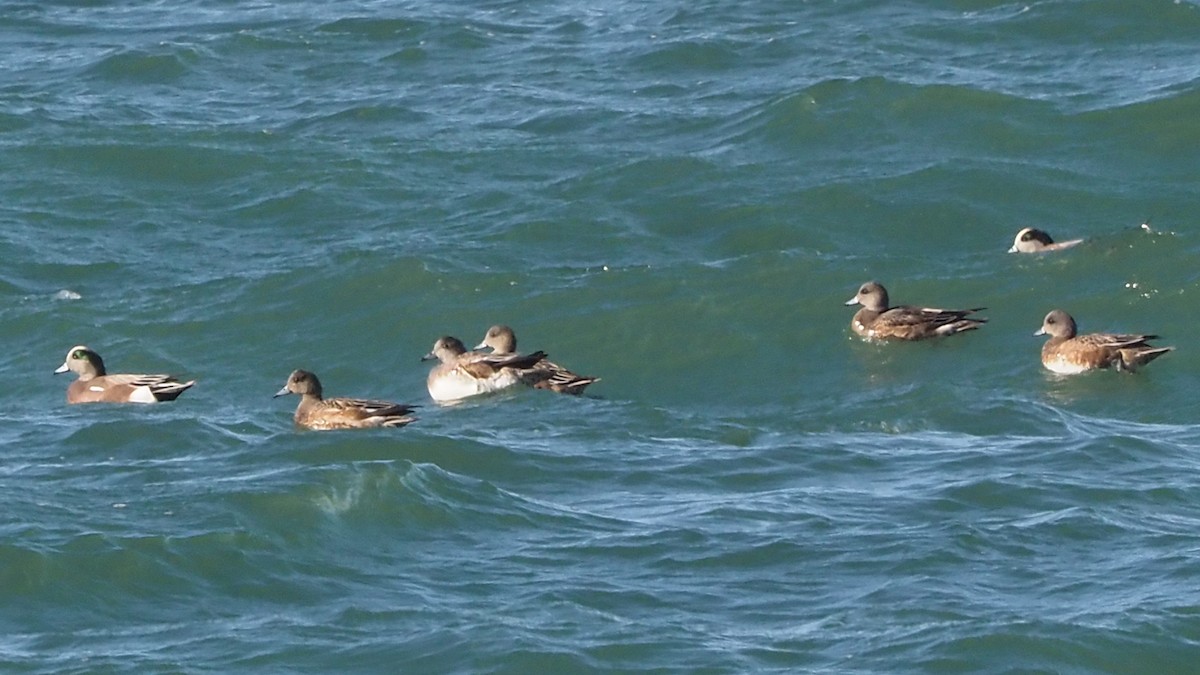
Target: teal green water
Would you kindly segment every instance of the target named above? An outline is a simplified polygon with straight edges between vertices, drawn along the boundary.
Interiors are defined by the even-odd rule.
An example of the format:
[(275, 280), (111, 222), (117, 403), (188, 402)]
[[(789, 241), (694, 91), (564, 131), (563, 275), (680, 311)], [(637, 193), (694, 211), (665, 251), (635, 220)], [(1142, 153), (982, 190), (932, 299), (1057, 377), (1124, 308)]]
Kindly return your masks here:
[[(1195, 395), (1200, 193), (1200, 6), (1193, 2), (737, 2), (665, 3), (483, 2), (156, 2), (7, 2), (0, 17), (0, 289), (0, 410), (0, 671), (21, 673), (162, 672), (546, 672), (1193, 673), (1200, 669), (1200, 442)], [(443, 333), (474, 344), (498, 321), (515, 327), (522, 347), (601, 380), (581, 399), (528, 390), (443, 409), (428, 400), (422, 356)], [(1153, 331), (1176, 350), (1137, 373), (1052, 377), (1039, 364), (1041, 316), (1058, 306), (1089, 331)], [(883, 281), (897, 302), (987, 309), (985, 328), (936, 343), (876, 346), (851, 338), (846, 301), (866, 279)], [(422, 403), (418, 422), (401, 430), (313, 433), (292, 427), (293, 400), (270, 398), (295, 367), (318, 372), (328, 393)], [(199, 380), (177, 403), (151, 407), (65, 406), (66, 377), (50, 373), (79, 342), (96, 348), (115, 372), (169, 372)], [(1024, 225), (1088, 242), (1055, 256), (1004, 253)]]

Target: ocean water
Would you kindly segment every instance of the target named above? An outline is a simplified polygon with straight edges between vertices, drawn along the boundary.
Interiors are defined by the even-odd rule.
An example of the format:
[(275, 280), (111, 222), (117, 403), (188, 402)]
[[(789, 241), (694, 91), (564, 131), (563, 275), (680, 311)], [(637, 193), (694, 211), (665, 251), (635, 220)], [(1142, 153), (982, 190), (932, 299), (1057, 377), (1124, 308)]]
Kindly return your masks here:
[[(1200, 4), (1174, 0), (702, 2), (291, 2), (46, 0), (5, 2), (0, 13), (0, 415), (0, 671), (16, 673), (170, 672), (657, 673), (1200, 673), (1200, 441), (1195, 310), (1200, 289)], [(527, 390), (442, 409), (428, 399), (421, 356), (444, 333), (473, 344), (496, 322), (514, 326), (522, 346), (601, 380), (581, 399)], [(1176, 349), (1138, 373), (1055, 377), (1041, 368), (1035, 331), (1050, 308), (1069, 310), (1085, 331), (1155, 332)], [(985, 328), (930, 344), (873, 345), (851, 337), (846, 301), (866, 279), (883, 281), (895, 302), (987, 308)], [(421, 403), (418, 422), (400, 430), (316, 433), (292, 427), (293, 398), (271, 399), (293, 368), (316, 371), (328, 393)], [(66, 406), (67, 377), (50, 375), (71, 345), (92, 345), (116, 372), (170, 372), (199, 381), (175, 403), (156, 406)], [(1087, 243), (1058, 255), (1016, 256), (1004, 252), (1025, 225)]]

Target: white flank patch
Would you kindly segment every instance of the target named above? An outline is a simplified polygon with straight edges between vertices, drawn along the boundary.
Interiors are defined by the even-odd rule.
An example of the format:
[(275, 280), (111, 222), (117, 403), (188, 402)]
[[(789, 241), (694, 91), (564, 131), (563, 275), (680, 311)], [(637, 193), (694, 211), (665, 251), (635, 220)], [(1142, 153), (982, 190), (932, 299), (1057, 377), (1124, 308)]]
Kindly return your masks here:
[(1068, 375), (1086, 372), (1089, 368), (1078, 364), (1069, 362), (1062, 358), (1056, 358), (1044, 363), (1044, 366), (1049, 370), (1056, 373)]
[(132, 402), (143, 403), (155, 403), (158, 401), (148, 386), (143, 386), (135, 389), (130, 396), (128, 400)]
[(473, 378), (465, 377), (455, 374), (432, 379), (428, 384), (428, 388), (431, 398), (438, 402), (451, 402), (479, 394), (484, 392), (478, 386), (479, 381)]
[(522, 383), (516, 371), (507, 368), (492, 377), (484, 379), (476, 378), (457, 370), (451, 372), (451, 374), (438, 377), (427, 384), (431, 398), (440, 403), (452, 402), (473, 396), (499, 391)]

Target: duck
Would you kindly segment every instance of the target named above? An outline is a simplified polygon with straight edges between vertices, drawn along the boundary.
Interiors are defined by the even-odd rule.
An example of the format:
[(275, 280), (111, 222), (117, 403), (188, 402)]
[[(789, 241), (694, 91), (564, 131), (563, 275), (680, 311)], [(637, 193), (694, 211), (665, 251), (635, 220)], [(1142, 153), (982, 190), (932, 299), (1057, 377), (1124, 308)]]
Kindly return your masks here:
[(854, 333), (866, 339), (912, 341), (951, 335), (978, 328), (987, 322), (986, 318), (968, 316), (985, 308), (981, 307), (961, 310), (950, 310), (906, 305), (890, 306), (888, 292), (879, 282), (871, 281), (861, 286), (854, 297), (844, 304), (848, 306), (858, 304), (863, 306), (854, 315), (850, 325)]
[(1147, 342), (1159, 336), (1150, 334), (1127, 334), (1097, 333), (1078, 335), (1076, 322), (1067, 312), (1055, 308), (1044, 317), (1041, 328), (1035, 332), (1035, 336), (1050, 335), (1041, 350), (1041, 362), (1046, 369), (1059, 374), (1074, 374), (1113, 367), (1120, 371), (1131, 372), (1170, 351), (1173, 347), (1154, 347)]
[(416, 406), (385, 401), (341, 397), (324, 399), (322, 386), (317, 376), (310, 371), (297, 369), (290, 374), (284, 386), (274, 394), (275, 398), (290, 394), (298, 394), (301, 398), (294, 415), (294, 421), (297, 426), (317, 430), (393, 427), (402, 427), (416, 420), (411, 414)]
[(1018, 232), (1008, 253), (1037, 253), (1061, 250), (1081, 244), (1085, 239), (1075, 239), (1059, 242), (1055, 242), (1047, 232), (1030, 227), (1025, 227)]
[(431, 351), (423, 357), (423, 361), (436, 360), (440, 362), (428, 373), (427, 388), (432, 399), (439, 403), (455, 403), (474, 396), (496, 392), (527, 384), (520, 372), (529, 369), (546, 357), (545, 353), (540, 351), (527, 355), (497, 355), (467, 350), (461, 340), (447, 334), (436, 340)]
[(54, 373), (75, 372), (79, 377), (68, 386), (66, 396), (67, 404), (104, 402), (109, 403), (153, 403), (174, 400), (195, 384), (195, 380), (183, 382), (173, 376), (164, 374), (107, 374), (103, 359), (96, 351), (84, 345), (76, 345), (67, 352), (64, 362)]
[[(582, 376), (544, 358), (528, 369), (520, 372), (522, 379), (535, 388), (574, 395), (580, 395), (587, 386), (601, 380), (597, 377)], [(492, 354), (498, 356), (515, 356), (517, 343), (514, 331), (508, 325), (498, 324), (490, 327), (481, 341), (474, 350), (490, 349)]]

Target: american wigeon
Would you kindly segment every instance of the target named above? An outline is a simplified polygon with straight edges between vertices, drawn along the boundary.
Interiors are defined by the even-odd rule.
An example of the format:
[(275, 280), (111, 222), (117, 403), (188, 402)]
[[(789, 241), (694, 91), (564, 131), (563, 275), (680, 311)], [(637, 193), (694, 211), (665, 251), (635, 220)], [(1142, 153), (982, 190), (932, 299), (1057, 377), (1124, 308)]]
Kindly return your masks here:
[(877, 340), (918, 340), (949, 335), (977, 328), (987, 322), (986, 318), (968, 318), (969, 314), (982, 310), (982, 307), (963, 310), (951, 310), (904, 305), (890, 307), (888, 293), (882, 285), (872, 281), (862, 285), (855, 296), (844, 304), (848, 305), (861, 304), (862, 308), (857, 311), (851, 321), (851, 329), (861, 337)]
[(296, 425), (316, 430), (386, 427), (400, 427), (413, 422), (416, 418), (410, 416), (414, 406), (383, 401), (348, 398), (323, 398), (321, 384), (315, 374), (304, 370), (294, 370), (283, 387), (273, 396), (278, 397), (290, 394), (299, 394), (301, 398), (294, 415)]
[[(529, 384), (536, 388), (552, 390), (556, 392), (576, 395), (581, 394), (586, 387), (601, 378), (595, 377), (581, 376), (549, 360), (542, 359), (528, 369), (521, 371), (522, 378)], [(493, 356), (510, 356), (517, 355), (515, 334), (511, 328), (505, 325), (494, 325), (488, 329), (482, 342), (475, 349), (491, 348)]]
[(1091, 370), (1114, 367), (1118, 370), (1132, 371), (1174, 348), (1172, 347), (1154, 347), (1146, 342), (1159, 336), (1142, 334), (1112, 334), (1100, 333), (1077, 335), (1077, 325), (1073, 318), (1063, 310), (1053, 310), (1045, 316), (1041, 328), (1034, 335), (1049, 335), (1050, 339), (1042, 346), (1041, 357), (1043, 366), (1053, 372), (1063, 374), (1075, 374)]
[(1056, 243), (1045, 231), (1029, 227), (1020, 230), (1015, 237), (1013, 245), (1007, 252), (1012, 253), (1035, 253), (1062, 250), (1082, 243), (1084, 239), (1075, 239)]
[(77, 345), (67, 352), (64, 363), (53, 372), (57, 374), (70, 371), (78, 374), (78, 379), (69, 385), (67, 391), (68, 404), (99, 402), (126, 403), (149, 403), (174, 400), (184, 391), (194, 385), (196, 381), (181, 382), (172, 376), (163, 374), (107, 374), (104, 363), (98, 353), (84, 345)]
[(455, 402), (469, 397), (498, 391), (525, 383), (519, 371), (531, 368), (546, 355), (540, 351), (527, 355), (513, 355), (505, 356), (474, 352), (468, 352), (461, 341), (451, 336), (443, 336), (436, 341), (431, 351), (422, 360), (438, 359), (440, 363), (431, 370), (427, 379), (427, 387), (431, 397), (439, 403)]

